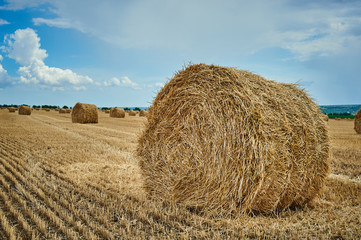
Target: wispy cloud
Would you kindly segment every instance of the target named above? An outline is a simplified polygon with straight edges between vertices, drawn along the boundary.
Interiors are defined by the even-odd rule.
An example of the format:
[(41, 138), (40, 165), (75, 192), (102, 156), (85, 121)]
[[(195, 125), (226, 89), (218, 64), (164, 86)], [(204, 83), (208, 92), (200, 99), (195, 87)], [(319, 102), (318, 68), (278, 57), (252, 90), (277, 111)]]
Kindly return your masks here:
[(131, 80), (126, 76), (125, 76), (120, 79), (119, 79), (115, 77), (111, 78), (109, 81), (105, 81), (104, 84), (104, 86), (108, 87), (112, 86), (125, 87), (133, 88), (134, 89), (139, 90), (142, 88), (135, 82), (134, 82)]
[(11, 24), (9, 22), (3, 19), (0, 19), (0, 26), (3, 25)]

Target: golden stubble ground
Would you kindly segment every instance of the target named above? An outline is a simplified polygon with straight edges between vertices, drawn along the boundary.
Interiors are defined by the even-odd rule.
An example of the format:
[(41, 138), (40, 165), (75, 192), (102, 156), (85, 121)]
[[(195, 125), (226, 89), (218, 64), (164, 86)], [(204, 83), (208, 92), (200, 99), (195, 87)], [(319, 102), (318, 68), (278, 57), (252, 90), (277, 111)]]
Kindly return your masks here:
[(292, 209), (266, 216), (255, 216), (245, 215), (239, 218), (206, 218), (186, 209), (149, 200), (142, 188), (142, 177), (137, 158), (134, 153), (137, 145), (137, 140), (144, 126), (145, 118), (126, 114), (125, 118), (110, 118), (108, 113), (99, 112), (99, 124), (72, 124), (70, 114), (60, 114), (55, 111), (33, 111), (30, 117), (0, 109), (0, 239), (208, 239), (267, 238), (296, 239), (300, 238), (313, 239), (361, 239), (361, 135), (357, 135), (353, 129), (353, 122), (346, 120), (331, 120), (327, 123), (329, 128), (331, 144), (331, 170), (323, 194), (312, 203), (302, 209)]

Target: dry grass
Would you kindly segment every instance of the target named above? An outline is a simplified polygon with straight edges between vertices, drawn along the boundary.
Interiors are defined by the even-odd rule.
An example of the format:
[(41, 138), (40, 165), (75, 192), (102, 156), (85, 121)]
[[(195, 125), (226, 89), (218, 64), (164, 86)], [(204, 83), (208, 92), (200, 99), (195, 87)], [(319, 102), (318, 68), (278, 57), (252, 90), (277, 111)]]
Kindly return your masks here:
[(88, 123), (98, 123), (98, 109), (96, 105), (92, 104), (80, 103), (79, 102), (75, 104), (72, 111), (69, 108), (69, 113), (70, 111), (72, 112), (71, 116), (72, 116), (72, 122), (75, 123), (83, 123), (81, 124)]
[(152, 197), (174, 204), (180, 204), (209, 215), (249, 213), (269, 213), (291, 207), (303, 206), (317, 196), (322, 188), (329, 169), (329, 147), (327, 131), (323, 115), (316, 104), (308, 97), (306, 93), (294, 85), (273, 82), (246, 71), (211, 65), (200, 64), (189, 66), (175, 75), (158, 94), (149, 110), (148, 122), (139, 143), (138, 153), (141, 158), (140, 166), (144, 172), (146, 189)]
[(361, 134), (361, 109), (360, 109), (355, 116), (354, 123), (354, 127), (355, 131), (359, 134)]
[(331, 173), (327, 179), (324, 193), (316, 200), (301, 209), (288, 209), (282, 212), (268, 215), (242, 215), (237, 218), (214, 218), (206, 217), (180, 206), (171, 206), (159, 201), (148, 200), (143, 189), (144, 182), (139, 165), (139, 160), (134, 153), (136, 149), (138, 136), (144, 128), (145, 118), (126, 117), (121, 119), (115, 119), (102, 114), (97, 125), (71, 124), (71, 115), (54, 112), (34, 111), (31, 116), (25, 118), (0, 110), (0, 239), (235, 239), (276, 239), (361, 239), (361, 205), (361, 136), (355, 133), (352, 121), (337, 121), (330, 119), (328, 125), (330, 137), (331, 165)]

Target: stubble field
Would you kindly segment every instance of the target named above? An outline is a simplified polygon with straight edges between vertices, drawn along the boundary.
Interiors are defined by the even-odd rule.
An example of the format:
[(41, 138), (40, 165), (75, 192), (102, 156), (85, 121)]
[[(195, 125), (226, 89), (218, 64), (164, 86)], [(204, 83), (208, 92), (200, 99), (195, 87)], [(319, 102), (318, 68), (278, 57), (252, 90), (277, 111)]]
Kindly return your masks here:
[(110, 118), (108, 113), (99, 112), (99, 124), (72, 124), (70, 114), (60, 114), (55, 111), (33, 111), (30, 117), (0, 109), (0, 239), (226, 239), (249, 238), (277, 238), (354, 239), (361, 239), (361, 135), (357, 135), (353, 129), (353, 122), (346, 120), (330, 120), (328, 124), (331, 144), (331, 171), (322, 195), (303, 209), (292, 209), (266, 216), (245, 215), (238, 218), (207, 218), (181, 207), (170, 206), (148, 199), (143, 189), (142, 177), (135, 152), (138, 137), (142, 131), (146, 118), (126, 115), (123, 119)]

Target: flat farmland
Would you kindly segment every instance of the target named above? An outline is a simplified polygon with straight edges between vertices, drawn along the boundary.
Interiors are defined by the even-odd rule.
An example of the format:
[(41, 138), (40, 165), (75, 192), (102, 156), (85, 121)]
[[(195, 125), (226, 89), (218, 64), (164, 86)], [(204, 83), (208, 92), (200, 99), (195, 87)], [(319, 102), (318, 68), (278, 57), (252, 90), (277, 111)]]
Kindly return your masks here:
[(60, 114), (55, 111), (33, 111), (30, 116), (19, 115), (0, 109), (0, 239), (231, 239), (248, 238), (321, 239), (361, 239), (361, 135), (357, 135), (353, 129), (353, 121), (345, 120), (330, 120), (327, 124), (329, 129), (331, 153), (330, 155), (331, 171), (322, 195), (303, 209), (291, 209), (265, 216), (259, 215), (246, 215), (236, 218), (208, 218), (183, 208), (148, 199), (143, 189), (142, 176), (135, 153), (138, 138), (144, 127), (147, 118), (126, 115), (123, 119), (110, 118), (108, 113), (99, 112), (99, 124), (72, 124), (70, 114)]

